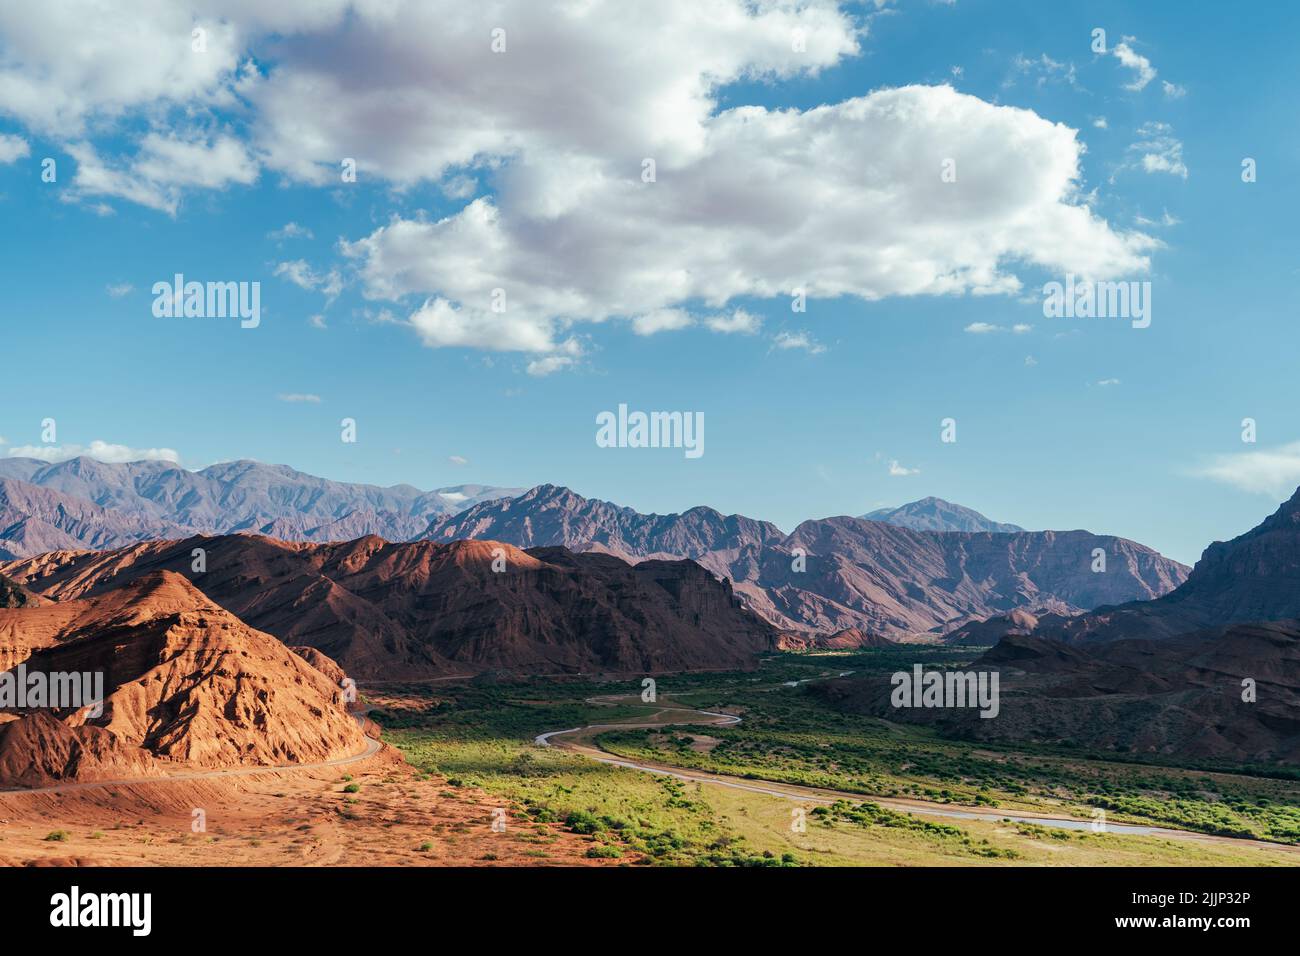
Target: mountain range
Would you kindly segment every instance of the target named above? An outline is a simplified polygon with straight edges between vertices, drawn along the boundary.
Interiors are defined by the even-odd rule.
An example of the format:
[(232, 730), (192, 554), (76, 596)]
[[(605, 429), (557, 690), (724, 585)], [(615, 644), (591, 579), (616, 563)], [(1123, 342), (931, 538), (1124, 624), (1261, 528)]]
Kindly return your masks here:
[[(700, 506), (675, 515), (650, 515), (544, 484), (516, 497), (482, 502), (459, 513), (434, 519), (425, 535), (432, 540), (488, 539), (523, 547), (554, 546), (612, 554), (629, 561), (685, 556), (732, 582), (749, 607), (782, 629), (834, 632), (851, 628), (891, 638), (941, 635), (964, 624), (1020, 608), (1069, 615), (1103, 604), (1159, 597), (1183, 582), (1188, 568), (1130, 540), (1078, 530), (1004, 533), (918, 531), (884, 522), (844, 516), (805, 521), (788, 535), (769, 523)], [(1107, 554), (1106, 571), (1097, 574), (1092, 570), (1096, 548)]]
[(1016, 525), (992, 521), (975, 510), (934, 497), (928, 497), (894, 508), (882, 508), (861, 516), (865, 520), (879, 521), (915, 530), (934, 531), (1007, 533), (1022, 532), (1026, 530)]
[(1103, 607), (1072, 617), (1016, 611), (957, 629), (948, 638), (954, 643), (993, 646), (970, 666), (975, 671), (998, 671), (1001, 679), (1001, 708), (997, 720), (983, 720), (970, 711), (951, 708), (905, 710), (891, 707), (887, 675), (836, 681), (815, 690), (834, 706), (898, 720), (935, 724), (945, 732), (978, 740), (1062, 744), (1123, 753), (1190, 756), (1227, 763), (1300, 763), (1300, 495), (1300, 490), (1257, 527), (1231, 540), (1211, 544), (1181, 586), (1158, 598)]
[[(933, 498), (862, 518), (843, 516), (805, 521), (788, 534), (768, 522), (699, 507), (673, 515), (645, 514), (548, 484), (521, 493), (473, 486), (429, 492), (327, 482), (282, 467), (240, 463), (192, 473), (161, 465), (105, 466), (83, 459), (54, 466), (18, 460), (1, 479), (0, 664), (105, 669), (111, 676), (110, 716), (90, 724), (71, 714), (12, 714), (0, 723), (0, 776), (31, 780), (128, 770), (149, 774), (172, 760), (220, 765), (334, 754), (357, 743), (350, 718), (329, 719), (306, 739), (294, 738), (294, 720), (331, 709), (340, 674), (376, 681), (472, 674), (633, 673), (747, 668), (776, 648), (889, 648), (896, 641), (937, 639), (991, 647), (975, 666), (1004, 674), (1002, 715), (994, 722), (944, 710), (894, 713), (878, 675), (832, 681), (813, 690), (834, 707), (937, 723), (945, 732), (979, 739), (1067, 743), (1131, 753), (1181, 753), (1216, 759), (1300, 762), (1300, 490), (1259, 527), (1231, 541), (1212, 544), (1191, 571), (1134, 541), (1082, 531), (950, 530), (958, 524), (993, 525), (976, 512)], [(278, 727), (260, 751), (238, 743), (250, 725)], [(414, 540), (392, 542), (373, 532), (346, 539), (353, 528), (377, 525), (412, 534)], [(260, 709), (268, 698), (291, 717), (279, 725)], [(1247, 704), (1240, 691), (1248, 679), (1260, 696)], [(194, 533), (194, 525), (236, 528), (231, 532)], [(309, 540), (337, 531), (344, 540)]]
[[(757, 654), (777, 648), (777, 630), (742, 607), (729, 585), (690, 560), (648, 560), (633, 565), (609, 555), (572, 553), (562, 548), (518, 549), (502, 543), (470, 541), (389, 543), (375, 536), (334, 544), (292, 543), (243, 534), (141, 543), (117, 550), (61, 552), (0, 564), (0, 572), (44, 598), (63, 603), (108, 594), (139, 579), (164, 572), (182, 576), (236, 618), (289, 644), (313, 647), (338, 662), (354, 678), (403, 679), (498, 670), (529, 674), (591, 671), (653, 673), (678, 670), (741, 669), (755, 666)], [(203, 554), (202, 570), (194, 571), (196, 548)]]
[(1162, 638), (1241, 623), (1300, 619), (1300, 489), (1254, 529), (1228, 541), (1211, 543), (1181, 585), (1156, 599), (1097, 606), (1090, 613), (1067, 617), (1055, 614), (998, 616), (952, 633), (950, 639), (967, 643), (993, 644), (1003, 637), (1028, 635), (1074, 643), (1094, 643), (1131, 638)]
[[(768, 522), (700, 507), (675, 515), (648, 515), (547, 484), (527, 491), (468, 484), (424, 492), (406, 484), (387, 488), (330, 481), (283, 466), (238, 460), (191, 472), (166, 462), (104, 463), (84, 457), (53, 464), (27, 458), (0, 459), (0, 560), (27, 558), (56, 551), (113, 550), (142, 542), (251, 532), (284, 541), (326, 543), (376, 536), (387, 541), (488, 539), (524, 548), (555, 547), (614, 555), (628, 562), (691, 559), (731, 582), (746, 605), (783, 631), (828, 634), (851, 629), (886, 638), (932, 636), (1012, 610), (1070, 615), (1096, 606), (1157, 597), (1183, 582), (1185, 567), (1129, 540), (1079, 531), (1016, 532), (964, 507), (930, 497), (869, 518), (837, 517), (806, 521), (788, 535)], [(1099, 547), (1109, 555), (1106, 574), (1091, 573), (1092, 552)]]
[(258, 533), (286, 540), (313, 541), (350, 540), (373, 533), (394, 541), (418, 537), (435, 517), (446, 515), (494, 497), (516, 495), (522, 490), (469, 484), (422, 491), (406, 484), (388, 487), (329, 481), (282, 466), (244, 460), (213, 465), (193, 472), (168, 462), (102, 463), (86, 456), (51, 464), (33, 458), (0, 458), (0, 558), (26, 557), (52, 550), (118, 547), (138, 541), (186, 537), (192, 534)]

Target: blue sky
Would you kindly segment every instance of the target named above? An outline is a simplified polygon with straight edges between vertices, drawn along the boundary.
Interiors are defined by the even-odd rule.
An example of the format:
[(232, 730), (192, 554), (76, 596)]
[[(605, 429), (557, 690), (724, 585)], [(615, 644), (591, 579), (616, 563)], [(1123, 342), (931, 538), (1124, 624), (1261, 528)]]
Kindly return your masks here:
[[(1132, 537), (1190, 563), (1205, 545), (1251, 528), (1300, 482), (1293, 292), (1297, 274), (1296, 12), (1282, 6), (1248, 16), (1221, 5), (1078, 3), (771, 4), (758, 12), (727, 0), (702, 7), (752, 20), (734, 31), (667, 3), (659, 23), (536, 21), (504, 2), (491, 22), (424, 7), (426, 34), (341, 0), (264, 14), (245, 2), (180, 4), (98, 25), (91, 9), (0, 13), (0, 178), (6, 393), (0, 455), (42, 445), (51, 459), (99, 441), (177, 457), (187, 468), (250, 457), (342, 480), (420, 485), (557, 483), (645, 511), (671, 512), (702, 503), (781, 525), (937, 495), (1030, 528), (1084, 528)], [(1041, 284), (1092, 268), (1099, 277), (1151, 281), (1152, 323), (1043, 317)], [(180, 271), (189, 279), (261, 282), (262, 320), (254, 330), (222, 318), (155, 318), (150, 287)], [(707, 451), (597, 448), (594, 416), (617, 407), (703, 412)], [(458, 59), (466, 36), (483, 43), (498, 19), (511, 43), (498, 60)], [(635, 180), (643, 154), (659, 160), (654, 194), (607, 182), (615, 168)], [(518, 305), (503, 326), (473, 303), (499, 282)], [(808, 60), (787, 62), (768, 46), (806, 24)], [(788, 279), (808, 275), (808, 311), (792, 313)], [(78, 65), (59, 46), (69, 29), (91, 37)], [(939, 181), (948, 144), (957, 154), (957, 185)], [(336, 157), (358, 158), (357, 183), (341, 182)], [(340, 441), (342, 418), (357, 420), (358, 442)], [(957, 442), (939, 441), (943, 418), (957, 419)], [(1241, 442), (1244, 417), (1257, 420), (1258, 443)], [(1242, 158), (1257, 160), (1257, 182), (1242, 183)], [(43, 418), (57, 420), (57, 441), (41, 442)], [(41, 182), (43, 158), (56, 160), (57, 181)], [(192, 50), (192, 26), (206, 30), (207, 51)], [(1095, 27), (1106, 30), (1107, 53), (1090, 49)], [(1063, 149), (1079, 176), (1059, 175)], [(745, 330), (712, 331), (725, 318)]]

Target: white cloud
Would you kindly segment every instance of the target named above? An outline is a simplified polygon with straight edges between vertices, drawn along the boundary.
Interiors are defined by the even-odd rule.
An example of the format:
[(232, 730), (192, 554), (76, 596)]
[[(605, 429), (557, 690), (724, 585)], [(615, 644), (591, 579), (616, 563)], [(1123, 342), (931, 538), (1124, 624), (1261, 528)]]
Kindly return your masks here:
[(1190, 173), (1183, 159), (1183, 143), (1173, 135), (1173, 127), (1163, 122), (1147, 122), (1137, 129), (1139, 140), (1128, 147), (1130, 158), (1121, 169), (1139, 168), (1148, 173), (1165, 173), (1186, 179)]
[(1108, 119), (1104, 116), (1093, 117), (1092, 124), (1095, 128), (1104, 130), (1108, 128)]
[(273, 273), (276, 277), (282, 277), (305, 290), (322, 292), (331, 300), (341, 292), (344, 285), (342, 277), (338, 270), (332, 269), (326, 274), (317, 273), (305, 260), (299, 259), (278, 263)]
[[(1145, 271), (1154, 240), (1140, 233), (1115, 231), (1076, 195), (1081, 147), (1074, 131), (1024, 110), (994, 106), (946, 87), (906, 87), (804, 112), (745, 107), (724, 112), (709, 122), (699, 153), (678, 165), (659, 162), (657, 183), (641, 183), (638, 165), (618, 166), (613, 159), (532, 153), (501, 171), (498, 196), (478, 199), (438, 222), (399, 218), (342, 248), (356, 262), (365, 295), (394, 301), (416, 293), (480, 318), (494, 288), (508, 289), (513, 325), (529, 325), (542, 343), (553, 342), (558, 323), (644, 316), (698, 301), (718, 309), (739, 296), (784, 297), (802, 287), (810, 297), (931, 295), (1016, 291), (1021, 283), (1006, 265), (1027, 262), (1061, 272), (1098, 276)], [(959, 156), (960, 182), (944, 193), (935, 186), (944, 157)], [(925, 154), (935, 158), (931, 169), (916, 160)], [(506, 337), (505, 348), (517, 347), (518, 334)]]
[(920, 473), (920, 468), (909, 468), (900, 464), (899, 460), (893, 459), (888, 462), (888, 474), (893, 477), (902, 477), (915, 475)]
[(107, 463), (122, 463), (146, 460), (156, 460), (179, 463), (179, 455), (175, 450), (168, 448), (153, 448), (139, 449), (94, 439), (88, 447), (76, 444), (58, 445), (32, 445), (12, 447), (7, 451), (10, 457), (32, 458), (52, 463), (65, 461), (82, 455)]
[(571, 357), (559, 355), (549, 355), (529, 362), (526, 368), (527, 374), (540, 377), (549, 375), (574, 366), (575, 360)]
[(1180, 224), (1181, 220), (1177, 217), (1165, 210), (1160, 218), (1156, 220), (1140, 215), (1135, 216), (1135, 222), (1145, 228), (1160, 227), (1171, 227)]
[(1121, 380), (1117, 378), (1107, 378), (1098, 381), (1096, 385), (1103, 387), (1108, 387), (1121, 384)]
[(308, 321), (311, 326), (318, 329), (326, 329), (327, 325), (324, 316), (320, 314), (314, 314), (309, 317)]
[[(224, 88), (238, 63), (238, 28), (231, 22), (221, 20), (197, 8), (215, 4), (190, 4), (165, 0), (136, 0), (129, 8), (88, 0), (69, 0), (47, 4), (0, 3), (0, 36), (5, 40), (0, 55), (0, 112), (13, 116), (38, 132), (61, 137), (80, 137), (92, 118), (114, 119), (139, 108), (220, 102)], [(205, 30), (206, 52), (198, 55), (192, 50), (191, 31), (197, 26)]]
[(694, 325), (694, 318), (686, 311), (679, 309), (660, 309), (637, 317), (633, 319), (633, 329), (637, 335), (648, 336), (663, 331), (679, 330)]
[(282, 393), (276, 396), (279, 401), (290, 403), (306, 403), (319, 404), (322, 400), (319, 395), (308, 393)]
[(185, 188), (220, 189), (232, 184), (252, 184), (258, 177), (257, 165), (243, 145), (230, 135), (220, 135), (210, 138), (197, 133), (186, 137), (150, 133), (144, 137), (136, 154), (128, 159), (115, 162), (103, 159), (92, 144), (84, 141), (67, 145), (67, 151), (78, 164), (72, 185), (72, 197), (105, 196), (127, 200), (175, 216)]
[(962, 331), (971, 334), (989, 334), (1009, 332), (1013, 334), (1026, 334), (1034, 329), (1031, 324), (1023, 323), (1016, 323), (1009, 328), (1001, 325), (979, 321), (968, 324)]
[(737, 309), (729, 315), (721, 314), (712, 316), (705, 320), (706, 326), (712, 331), (725, 334), (755, 334), (760, 330), (762, 323), (761, 318), (743, 309)]
[(1144, 89), (1157, 75), (1157, 71), (1151, 64), (1149, 59), (1135, 52), (1129, 44), (1135, 40), (1131, 37), (1125, 37), (1122, 42), (1115, 45), (1111, 51), (1124, 67), (1132, 71), (1133, 75), (1131, 82), (1125, 84), (1125, 89), (1136, 92)]
[(27, 140), (20, 136), (5, 134), (0, 134), (0, 165), (5, 165), (26, 157), (30, 154), (30, 146)]
[[(1057, 61), (1043, 53), (1038, 58), (1030, 58), (1018, 53), (1012, 60), (1013, 74), (1033, 76), (1037, 86), (1043, 87), (1053, 82), (1061, 82), (1071, 87), (1078, 88), (1076, 69), (1074, 64)], [(1012, 85), (1010, 78), (1005, 85)]]
[(459, 308), (441, 297), (426, 301), (410, 318), (409, 322), (424, 343), (432, 348), (451, 347), (467, 347), (508, 351), (549, 352), (565, 348), (576, 350), (577, 342), (560, 343), (555, 340), (551, 323), (540, 324), (532, 320), (525, 312), (507, 307), (504, 312), (497, 312), (488, 307)]
[(820, 354), (826, 351), (825, 347), (815, 340), (808, 332), (803, 330), (792, 332), (782, 330), (777, 333), (772, 340), (774, 348), (782, 350), (804, 350), (813, 355)]
[(300, 225), (296, 222), (290, 221), (281, 228), (268, 233), (266, 238), (278, 241), (297, 239), (313, 239), (314, 235), (311, 229)]
[(464, 466), (469, 464), (468, 459), (459, 455), (453, 455), (448, 458), (449, 462), (457, 466)]
[(1208, 463), (1192, 470), (1192, 474), (1226, 484), (1247, 492), (1267, 495), (1274, 498), (1289, 498), (1300, 483), (1300, 442), (1293, 442), (1275, 448), (1214, 456)]
[[(703, 150), (717, 89), (734, 80), (786, 77), (818, 70), (857, 52), (859, 25), (833, 1), (659, 0), (655, 3), (508, 1), (477, 5), (447, 0), (395, 0), (383, 3), (359, 3), (315, 37), (279, 44), (274, 68), (247, 93), (256, 110), (255, 136), (271, 167), (309, 182), (337, 182), (340, 157), (355, 157), (360, 176), (407, 183), (451, 175), (451, 183), (486, 157), (552, 152), (578, 157), (619, 153), (618, 162), (639, 175), (641, 158), (652, 156), (661, 164), (681, 162)], [(505, 28), (506, 52), (492, 53), (491, 36), (495, 27)], [(790, 40), (796, 27), (804, 31), (807, 51), (795, 53)]]
[(1166, 81), (1162, 81), (1162, 89), (1166, 98), (1171, 99), (1179, 99), (1185, 96), (1187, 91), (1183, 86)]
[[(829, 0), (665, 0), (652, 4), (575, 0), (502, 0), (479, 6), (444, 0), (291, 0), (273, 5), (245, 0), (140, 0), (129, 15), (88, 0), (0, 11), (0, 32), (23, 59), (0, 52), (0, 112), (64, 139), (78, 165), (72, 195), (121, 198), (174, 215), (186, 191), (255, 182), (261, 165), (300, 181), (337, 185), (340, 158), (355, 158), (361, 178), (398, 185), (433, 181), (451, 198), (474, 196), (481, 178), (492, 190), (437, 221), (401, 216), (344, 245), (368, 298), (392, 301), (425, 344), (531, 352), (533, 375), (576, 365), (575, 325), (622, 318), (649, 330), (688, 314), (714, 331), (733, 331), (719, 316), (740, 298), (785, 298), (797, 286), (814, 298), (1015, 293), (1022, 267), (1100, 278), (1146, 271), (1153, 238), (1110, 226), (1080, 193), (1082, 146), (1074, 130), (1024, 109), (994, 105), (946, 86), (904, 86), (810, 109), (718, 108), (718, 91), (728, 84), (808, 76), (857, 54), (866, 25), (855, 5)], [(279, 274), (334, 296), (344, 285), (336, 269), (319, 274), (299, 259)], [(209, 126), (166, 137), (158, 129), (206, 122), (224, 107), (248, 140)], [(117, 124), (126, 140), (103, 158), (96, 140)], [(956, 158), (959, 181), (939, 187), (940, 163)], [(488, 308), (493, 289), (506, 289), (511, 306), (501, 315)], [(190, 29), (206, 29), (207, 53), (190, 50)], [(491, 52), (491, 30), (506, 28), (507, 53)], [(642, 182), (642, 160), (657, 162), (657, 181)], [(807, 38), (806, 51), (791, 49), (796, 28)]]
[(111, 284), (106, 287), (106, 291), (109, 296), (113, 298), (120, 298), (129, 294), (133, 289), (133, 285), (124, 281), (123, 283)]
[(1038, 365), (1038, 360), (1034, 356), (1030, 355), (1025, 357), (1024, 364), (1028, 367), (1033, 367)]

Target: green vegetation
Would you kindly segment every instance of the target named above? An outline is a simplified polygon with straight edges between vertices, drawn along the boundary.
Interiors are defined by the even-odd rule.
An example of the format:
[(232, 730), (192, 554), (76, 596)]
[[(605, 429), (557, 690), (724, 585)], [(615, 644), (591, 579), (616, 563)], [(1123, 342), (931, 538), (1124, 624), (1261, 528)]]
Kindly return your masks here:
[[(968, 807), (1049, 810), (1090, 818), (1093, 808), (1105, 809), (1113, 820), (1165, 825), (1213, 834), (1300, 844), (1300, 790), (1287, 770), (1273, 769), (1266, 775), (1251, 767), (1236, 768), (1236, 773), (1165, 766), (1107, 755), (1089, 755), (1070, 748), (1018, 747), (947, 740), (928, 728), (899, 724), (831, 709), (817, 695), (794, 689), (738, 692), (732, 687), (701, 687), (672, 696), (679, 703), (708, 710), (733, 709), (744, 712), (744, 722), (731, 727), (675, 727), (662, 731), (608, 731), (597, 738), (601, 747), (622, 756), (743, 777), (825, 788), (870, 796), (919, 799)], [(855, 671), (897, 669), (899, 651), (847, 657)], [(906, 651), (908, 660), (931, 654), (937, 663), (953, 663), (951, 650), (917, 651)], [(717, 741), (707, 753), (689, 748), (691, 736), (702, 735)]]
[[(535, 824), (559, 824), (591, 841), (586, 855), (634, 863), (769, 866), (854, 862), (1138, 862), (1246, 862), (1239, 847), (1190, 850), (1187, 843), (998, 822), (937, 823), (864, 800), (811, 810), (807, 835), (790, 834), (788, 802), (610, 766), (563, 749), (537, 747), (532, 739), (542, 732), (590, 725), (645, 722), (668, 706), (742, 713), (740, 725), (613, 729), (589, 736), (587, 742), (632, 759), (746, 778), (820, 787), (874, 798), (915, 799), (974, 808), (1065, 813), (1088, 819), (1098, 806), (1113, 820), (1165, 825), (1212, 833), (1300, 844), (1300, 794), (1289, 772), (1185, 768), (1058, 748), (1011, 747), (946, 740), (929, 729), (840, 712), (800, 682), (850, 671), (895, 670), (925, 655), (932, 666), (962, 665), (971, 651), (914, 649), (853, 654), (775, 655), (756, 672), (659, 677), (659, 703), (642, 704), (639, 681), (599, 682), (565, 677), (514, 682), (389, 686), (371, 700), (386, 737), (442, 792), (480, 788)], [(621, 698), (613, 704), (586, 700), (611, 695)]]
[(988, 840), (976, 840), (960, 827), (924, 820), (911, 815), (884, 808), (874, 803), (866, 802), (856, 805), (846, 800), (840, 800), (829, 806), (820, 806), (812, 809), (812, 815), (828, 827), (840, 822), (851, 823), (865, 828), (876, 827), (891, 827), (917, 832), (938, 841), (957, 845), (965, 852), (978, 857), (1016, 859), (1020, 856), (1013, 850), (993, 847)]

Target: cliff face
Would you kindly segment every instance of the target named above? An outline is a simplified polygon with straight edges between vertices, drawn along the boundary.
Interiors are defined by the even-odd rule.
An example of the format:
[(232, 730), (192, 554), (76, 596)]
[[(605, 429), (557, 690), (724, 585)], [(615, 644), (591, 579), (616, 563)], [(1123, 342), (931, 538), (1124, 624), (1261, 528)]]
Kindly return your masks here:
[(1225, 627), (1238, 623), (1300, 620), (1300, 490), (1296, 494), (1257, 527), (1229, 541), (1211, 543), (1180, 587), (1150, 600), (1108, 603), (1093, 612), (1075, 617), (1043, 616), (1029, 625), (998, 617), (954, 635), (954, 639), (991, 644), (1004, 635), (1028, 634), (1068, 642), (1100, 642), (1134, 638), (1167, 638), (1198, 630)]
[(85, 697), (71, 705), (10, 711), (14, 718), (0, 728), (0, 781), (31, 786), (58, 780), (124, 777), (165, 772), (179, 767), (215, 768), (319, 762), (360, 752), (366, 744), (357, 724), (345, 711), (340, 690), (327, 674), (296, 655), (275, 638), (250, 627), (209, 600), (182, 577), (170, 572), (151, 572), (102, 597), (68, 601), (57, 606), (69, 626), (51, 630), (47, 608), (2, 611), (0, 618), (20, 630), (24, 618), (32, 617), (45, 645), (22, 657), (24, 673), (99, 675), (103, 713), (88, 710)]

